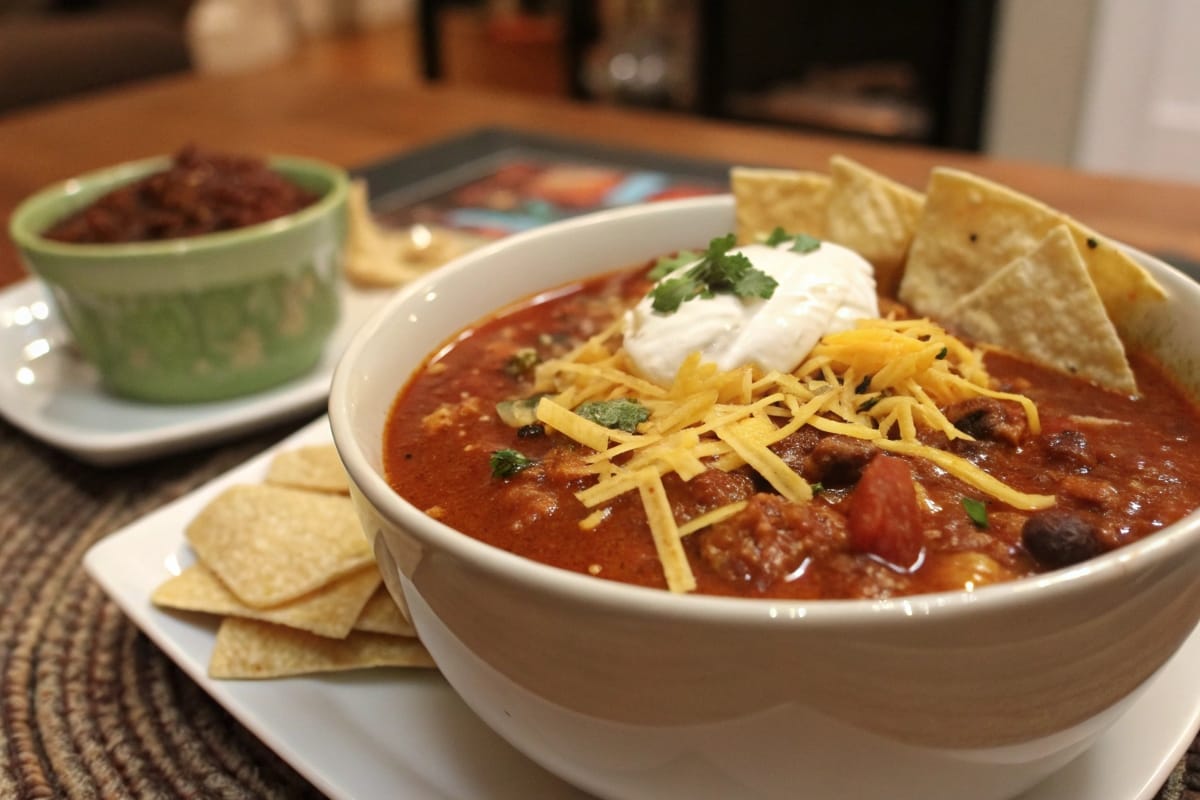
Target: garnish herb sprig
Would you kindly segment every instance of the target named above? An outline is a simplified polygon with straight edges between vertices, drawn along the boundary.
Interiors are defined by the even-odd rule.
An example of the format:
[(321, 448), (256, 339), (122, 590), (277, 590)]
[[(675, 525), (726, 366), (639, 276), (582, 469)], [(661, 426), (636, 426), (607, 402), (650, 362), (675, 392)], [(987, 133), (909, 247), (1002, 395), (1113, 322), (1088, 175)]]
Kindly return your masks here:
[(696, 261), (701, 258), (701, 253), (689, 250), (683, 250), (672, 256), (666, 256), (659, 258), (647, 277), (651, 280), (658, 281), (680, 268)]
[(526, 469), (534, 466), (537, 462), (514, 449), (507, 448), (493, 451), (490, 457), (490, 464), (493, 477), (506, 478), (511, 477)]
[(986, 504), (982, 501), (969, 497), (965, 496), (961, 498), (961, 502), (968, 516), (978, 529), (984, 530), (988, 528), (988, 517)]
[(793, 241), (791, 250), (800, 253), (808, 253), (819, 249), (822, 241), (812, 236), (804, 233), (796, 234), (789, 234), (781, 227), (777, 227), (764, 239), (764, 244), (771, 247), (775, 247), (787, 241)]
[(612, 400), (585, 402), (575, 409), (575, 413), (584, 418), (610, 429), (617, 429), (630, 433), (636, 433), (639, 424), (649, 419), (650, 410), (636, 399), (624, 398), (617, 398)]
[(518, 349), (506, 362), (504, 366), (504, 372), (511, 377), (518, 378), (532, 370), (540, 361), (539, 353), (533, 348), (526, 348)]
[[(736, 236), (732, 233), (722, 237), (714, 238), (696, 263), (680, 275), (664, 279), (650, 291), (653, 310), (664, 313), (673, 313), (686, 301), (696, 298), (709, 298), (718, 293), (726, 293), (741, 297), (757, 297), (769, 300), (777, 286), (777, 280), (756, 268), (743, 254), (727, 252), (736, 245)], [(678, 270), (678, 266), (673, 270), (667, 270), (665, 274), (671, 274)]]

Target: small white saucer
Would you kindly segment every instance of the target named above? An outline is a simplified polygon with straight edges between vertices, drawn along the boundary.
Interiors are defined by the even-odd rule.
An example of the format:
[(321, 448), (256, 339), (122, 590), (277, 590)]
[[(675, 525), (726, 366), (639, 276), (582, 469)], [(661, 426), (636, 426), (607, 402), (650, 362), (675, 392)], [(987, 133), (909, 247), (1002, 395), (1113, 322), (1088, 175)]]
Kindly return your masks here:
[(0, 292), (0, 415), (33, 436), (88, 462), (104, 465), (123, 464), (205, 444), (318, 411), (325, 403), (334, 366), (355, 329), (392, 294), (389, 290), (361, 290), (349, 287), (343, 289), (342, 317), (329, 342), (323, 359), (311, 373), (265, 392), (226, 401), (179, 405), (158, 405), (121, 399), (104, 392), (94, 369), (79, 356), (42, 283), (28, 278)]

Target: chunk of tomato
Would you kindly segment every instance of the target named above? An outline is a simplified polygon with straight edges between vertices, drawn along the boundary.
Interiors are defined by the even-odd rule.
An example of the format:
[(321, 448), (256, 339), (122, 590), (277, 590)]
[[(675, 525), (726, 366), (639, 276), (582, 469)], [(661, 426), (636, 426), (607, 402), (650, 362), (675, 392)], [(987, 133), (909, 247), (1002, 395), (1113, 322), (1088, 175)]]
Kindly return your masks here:
[(876, 456), (867, 464), (849, 500), (847, 523), (850, 545), (856, 551), (870, 553), (901, 569), (908, 570), (917, 565), (922, 554), (923, 537), (914, 479), (907, 463), (898, 458), (881, 454)]

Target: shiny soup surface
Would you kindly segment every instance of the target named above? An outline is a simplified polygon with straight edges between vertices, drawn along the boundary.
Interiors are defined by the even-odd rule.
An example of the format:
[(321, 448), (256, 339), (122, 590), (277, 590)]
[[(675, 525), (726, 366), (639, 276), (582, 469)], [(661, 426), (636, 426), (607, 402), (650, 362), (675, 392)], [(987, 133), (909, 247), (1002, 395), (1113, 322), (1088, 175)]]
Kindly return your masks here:
[[(984, 359), (994, 387), (1023, 394), (1036, 402), (1042, 430), (1033, 434), (1013, 403), (981, 397), (941, 409), (948, 419), (974, 439), (949, 441), (944, 434), (922, 431), (922, 441), (964, 458), (1018, 491), (1056, 496), (1052, 508), (1024, 512), (986, 497), (925, 459), (885, 454), (863, 440), (802, 426), (771, 449), (819, 491), (809, 503), (788, 502), (748, 465), (727, 472), (712, 467), (685, 482), (672, 472), (663, 478), (672, 513), (679, 524), (734, 502), (746, 502), (741, 512), (682, 538), (698, 593), (771, 598), (876, 598), (974, 587), (1064, 567), (1150, 535), (1200, 506), (1200, 465), (1192, 443), (1200, 437), (1198, 407), (1151, 357), (1130, 354), (1141, 395), (1125, 396), (1008, 354), (989, 351)], [(532, 351), (538, 361), (559, 356), (605, 327), (648, 291), (647, 264), (549, 291), (473, 324), (435, 354), (397, 395), (384, 434), (384, 466), (390, 486), (424, 512), (485, 543), (546, 564), (606, 579), (653, 587), (667, 586), (638, 491), (627, 492), (606, 504), (602, 520), (588, 530), (579, 525), (591, 513), (576, 495), (597, 481), (585, 462), (591, 450), (537, 422), (514, 428), (496, 413), (496, 404), (531, 395), (533, 371), (520, 361)], [(532, 465), (504, 478), (493, 473), (492, 453), (512, 450), (529, 459)], [(920, 549), (915, 558), (891, 558), (907, 541)], [(897, 316), (908, 312), (882, 297), (880, 306)]]

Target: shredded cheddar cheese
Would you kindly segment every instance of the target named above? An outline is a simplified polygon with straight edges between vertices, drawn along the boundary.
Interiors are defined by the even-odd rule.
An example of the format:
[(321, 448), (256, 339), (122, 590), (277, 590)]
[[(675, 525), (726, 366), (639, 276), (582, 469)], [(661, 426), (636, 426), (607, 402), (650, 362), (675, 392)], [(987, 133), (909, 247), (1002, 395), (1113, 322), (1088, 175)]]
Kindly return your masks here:
[(678, 526), (678, 531), (681, 538), (731, 517), (743, 510), (747, 505), (747, 501), (737, 501), (713, 510), (692, 519), (682, 525)]
[(681, 538), (660, 475), (654, 470), (647, 467), (637, 484), (660, 561), (663, 565), (668, 589), (674, 592), (688, 592), (696, 589), (696, 582), (689, 563), (683, 550)]
[[(804, 426), (869, 441), (881, 450), (928, 461), (975, 489), (1014, 508), (1030, 510), (1052, 506), (1054, 496), (1024, 493), (999, 481), (968, 460), (920, 442), (919, 430), (941, 431), (949, 440), (973, 438), (955, 427), (940, 409), (950, 404), (981, 396), (1019, 403), (1032, 433), (1041, 430), (1036, 405), (1025, 396), (992, 390), (981, 355), (928, 320), (867, 320), (848, 331), (825, 335), (794, 373), (764, 372), (748, 367), (723, 372), (694, 354), (685, 360), (669, 388), (639, 378), (621, 344), (619, 324), (614, 324), (563, 357), (537, 366), (535, 392), (545, 393), (536, 410), (539, 422), (594, 451), (585, 460), (597, 481), (576, 496), (591, 512), (580, 525), (587, 530), (603, 524), (606, 504), (629, 491), (638, 491), (669, 588), (680, 593), (695, 589), (695, 581), (681, 544), (683, 537), (739, 513), (746, 503), (732, 503), (681, 523), (674, 518), (662, 477), (673, 473), (686, 482), (712, 467), (728, 471), (748, 465), (784, 497), (797, 503), (809, 502), (814, 494), (807, 481), (770, 448)], [(651, 413), (634, 434), (607, 428), (572, 411), (587, 400), (607, 400), (621, 397), (637, 398)]]

